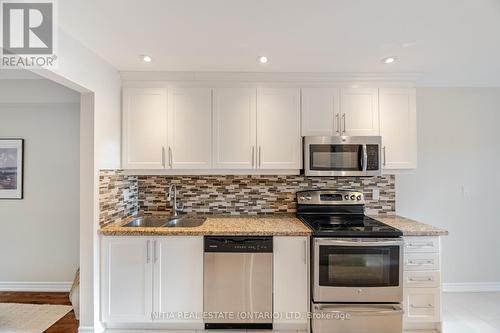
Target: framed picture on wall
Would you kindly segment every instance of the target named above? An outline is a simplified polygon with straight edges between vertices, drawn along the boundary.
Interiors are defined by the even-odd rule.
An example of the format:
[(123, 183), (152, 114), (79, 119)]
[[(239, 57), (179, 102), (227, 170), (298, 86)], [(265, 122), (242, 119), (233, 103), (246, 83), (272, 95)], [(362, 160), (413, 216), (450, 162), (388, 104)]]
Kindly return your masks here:
[(0, 199), (23, 199), (23, 162), (24, 139), (8, 139), (0, 138)]

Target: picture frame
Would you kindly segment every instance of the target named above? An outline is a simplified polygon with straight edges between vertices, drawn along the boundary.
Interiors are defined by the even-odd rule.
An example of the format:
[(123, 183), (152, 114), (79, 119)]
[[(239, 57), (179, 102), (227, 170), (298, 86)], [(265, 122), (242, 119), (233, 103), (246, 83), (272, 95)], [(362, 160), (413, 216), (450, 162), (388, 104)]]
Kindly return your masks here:
[(0, 138), (0, 199), (23, 199), (24, 161), (24, 139), (14, 138)]

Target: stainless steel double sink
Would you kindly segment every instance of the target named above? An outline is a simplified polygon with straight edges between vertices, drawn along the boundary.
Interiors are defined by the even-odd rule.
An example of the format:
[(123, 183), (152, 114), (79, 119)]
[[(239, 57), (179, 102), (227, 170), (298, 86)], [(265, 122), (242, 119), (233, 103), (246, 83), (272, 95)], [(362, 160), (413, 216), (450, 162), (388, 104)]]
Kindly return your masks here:
[(134, 227), (153, 228), (164, 227), (168, 228), (183, 227), (196, 227), (201, 226), (205, 222), (206, 218), (202, 217), (176, 216), (178, 217), (160, 217), (142, 216), (136, 218), (130, 222), (121, 227)]

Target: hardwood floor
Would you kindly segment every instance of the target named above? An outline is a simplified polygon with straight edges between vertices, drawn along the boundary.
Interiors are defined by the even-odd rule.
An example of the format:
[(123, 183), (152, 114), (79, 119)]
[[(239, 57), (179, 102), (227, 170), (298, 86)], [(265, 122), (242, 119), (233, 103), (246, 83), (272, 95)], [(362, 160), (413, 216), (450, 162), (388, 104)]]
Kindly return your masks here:
[[(49, 293), (27, 292), (0, 292), (0, 303), (18, 303), (41, 304), (71, 305), (68, 297), (69, 293)], [(43, 333), (77, 333), (79, 324), (75, 317), (73, 309), (72, 310)]]

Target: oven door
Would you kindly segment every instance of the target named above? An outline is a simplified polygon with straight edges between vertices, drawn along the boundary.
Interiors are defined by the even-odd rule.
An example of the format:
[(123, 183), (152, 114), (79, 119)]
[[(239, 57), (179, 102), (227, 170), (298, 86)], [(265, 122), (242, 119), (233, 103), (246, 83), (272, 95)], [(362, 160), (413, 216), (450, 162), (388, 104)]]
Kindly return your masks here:
[(375, 176), (381, 174), (380, 161), (380, 137), (356, 137), (341, 136), (337, 137), (305, 137), (304, 142), (304, 167), (306, 176)]
[(398, 238), (355, 238), (314, 238), (313, 300), (319, 302), (401, 302), (403, 297), (402, 279), (403, 255), (403, 240)]

